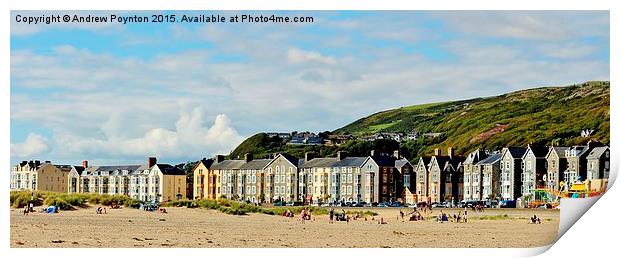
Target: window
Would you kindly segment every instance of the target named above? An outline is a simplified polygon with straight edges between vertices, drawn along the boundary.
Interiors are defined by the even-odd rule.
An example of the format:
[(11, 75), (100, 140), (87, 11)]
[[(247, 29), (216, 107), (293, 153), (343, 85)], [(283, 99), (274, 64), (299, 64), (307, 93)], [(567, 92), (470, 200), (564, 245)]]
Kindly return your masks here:
[(353, 181), (353, 175), (352, 174), (348, 174), (347, 179), (347, 183), (352, 183)]
[(350, 186), (347, 186), (347, 194), (350, 194), (348, 195), (352, 194), (352, 186), (348, 185)]
[(532, 162), (530, 161), (525, 162), (527, 163), (527, 169), (530, 169), (531, 171), (532, 167)]
[(404, 175), (403, 180), (405, 186), (409, 186), (410, 184), (410, 175)]

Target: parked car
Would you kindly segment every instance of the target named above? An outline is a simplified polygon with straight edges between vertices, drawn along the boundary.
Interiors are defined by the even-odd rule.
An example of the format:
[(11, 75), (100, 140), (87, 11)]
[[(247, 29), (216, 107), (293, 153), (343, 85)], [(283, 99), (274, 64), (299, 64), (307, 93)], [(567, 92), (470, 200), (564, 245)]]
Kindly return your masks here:
[(435, 202), (431, 204), (431, 207), (434, 208), (448, 208), (448, 203), (446, 202)]
[(356, 203), (354, 207), (364, 207), (368, 204), (365, 202), (358, 202), (360, 203)]
[(506, 201), (501, 201), (500, 204), (500, 208), (516, 208), (516, 201), (512, 200), (508, 200)]
[(325, 206), (324, 205), (324, 203), (320, 202), (317, 202), (310, 204), (310, 206), (317, 207)]
[(485, 207), (488, 208), (495, 208), (499, 207), (499, 201), (495, 200), (489, 200), (485, 201)]
[(379, 207), (383, 207), (381, 208), (385, 207), (389, 207), (390, 206), (386, 203), (382, 202), (383, 203), (380, 203), (376, 206)]
[(400, 202), (392, 202), (391, 204), (390, 202), (390, 207), (400, 207), (402, 206)]
[(285, 203), (280, 201), (276, 201), (278, 202), (274, 202), (274, 206), (285, 206)]

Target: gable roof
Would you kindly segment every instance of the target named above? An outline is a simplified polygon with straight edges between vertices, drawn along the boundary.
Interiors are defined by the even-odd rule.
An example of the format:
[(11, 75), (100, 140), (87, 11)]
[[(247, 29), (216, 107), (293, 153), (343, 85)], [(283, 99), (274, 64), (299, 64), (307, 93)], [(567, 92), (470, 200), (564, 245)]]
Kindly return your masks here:
[(224, 160), (218, 163), (214, 163), (212, 164), (210, 169), (216, 170), (215, 169), (219, 170), (230, 169), (240, 169), (240, 167), (246, 162), (243, 160)]
[(284, 158), (286, 160), (293, 165), (299, 168), (302, 163), (303, 165), (303, 161), (299, 161), (302, 159), (297, 159), (297, 158), (287, 153), (278, 153), (273, 159), (269, 159), (269, 162), (266, 163), (264, 167), (269, 166), (269, 165), (280, 157)]
[(486, 158), (486, 153), (480, 150), (481, 149), (476, 149), (476, 150), (468, 154), (463, 164), (475, 164), (481, 160), (482, 159)]
[(336, 158), (315, 158), (308, 161), (305, 161), (303, 164), (303, 168), (322, 167), (332, 167), (332, 165), (338, 161)]
[(332, 167), (361, 167), (365, 162), (368, 158), (369, 157), (347, 157), (343, 159), (332, 164)]
[(552, 153), (550, 152), (555, 152), (558, 157), (561, 158), (565, 158), (565, 150), (569, 149), (569, 147), (567, 147), (553, 146), (549, 148), (549, 152), (547, 153), (546, 158), (549, 158), (549, 155)]
[(513, 159), (522, 159), (527, 149), (526, 148), (518, 147), (505, 147), (504, 149), (505, 153), (509, 153)]
[(401, 170), (403, 166), (408, 165), (406, 164), (412, 165), (407, 159), (403, 158), (401, 159), (396, 160), (394, 161), (394, 165), (397, 169)]
[(499, 161), (501, 158), (501, 153), (493, 153), (486, 158), (478, 162), (476, 165), (481, 165), (492, 164)]
[(156, 165), (162, 173), (162, 174), (167, 175), (186, 175), (185, 172), (174, 166), (167, 164), (156, 164)]
[(593, 148), (589, 155), (588, 154), (587, 159), (597, 159), (601, 157), (605, 152), (605, 151), (609, 149), (609, 147), (605, 146), (601, 147), (597, 147)]
[(396, 159), (394, 156), (378, 155), (374, 155), (376, 156), (370, 156), (370, 158), (374, 160), (379, 166), (388, 167), (395, 167), (395, 163)]
[(75, 170), (76, 171), (78, 175), (82, 175), (82, 171), (83, 172), (85, 168), (82, 166), (73, 166), (73, 170), (74, 168)]
[[(535, 155), (535, 157), (540, 158), (544, 158), (548, 152), (548, 149), (545, 147), (541, 146), (529, 145), (528, 143), (528, 146), (526, 150), (526, 154), (528, 151)], [(523, 156), (524, 158), (525, 154), (525, 152)]]
[(273, 159), (255, 159), (241, 165), (240, 168), (241, 169), (249, 169), (260, 170), (266, 167)]

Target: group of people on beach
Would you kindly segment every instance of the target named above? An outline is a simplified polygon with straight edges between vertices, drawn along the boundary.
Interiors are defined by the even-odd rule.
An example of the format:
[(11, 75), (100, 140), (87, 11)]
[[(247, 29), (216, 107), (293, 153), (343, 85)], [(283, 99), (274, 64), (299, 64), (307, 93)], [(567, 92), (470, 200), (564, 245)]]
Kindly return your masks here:
[(23, 213), (24, 215), (28, 215), (30, 212), (34, 212), (34, 204), (31, 200), (31, 202), (29, 202), (29, 204), (25, 206)]
[(467, 214), (467, 210), (466, 207), (462, 214), (459, 210), (459, 213), (450, 215), (446, 213), (444, 213), (442, 209), (436, 219), (438, 223), (439, 222), (442, 223), (447, 222), (466, 223), (468, 222)]
[(309, 208), (305, 208), (301, 211), (300, 215), (300, 219), (302, 223), (306, 221), (307, 220), (311, 220), (312, 218), (311, 210), (310, 212), (308, 209)]
[(533, 217), (530, 217), (531, 223), (534, 224), (541, 224), (541, 220), (539, 216), (538, 218), (534, 213)]
[(107, 211), (105, 207), (99, 206), (98, 208), (97, 206), (96, 213), (97, 214), (107, 214)]

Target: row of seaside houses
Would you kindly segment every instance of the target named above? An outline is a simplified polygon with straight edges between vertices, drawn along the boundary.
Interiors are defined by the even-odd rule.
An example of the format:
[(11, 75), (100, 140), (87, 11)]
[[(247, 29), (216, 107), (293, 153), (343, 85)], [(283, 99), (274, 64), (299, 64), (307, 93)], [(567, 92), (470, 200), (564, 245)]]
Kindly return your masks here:
[(23, 161), (13, 167), (11, 173), (11, 190), (32, 190), (80, 193), (120, 194), (144, 201), (158, 201), (163, 202), (192, 196), (196, 199), (212, 199), (223, 198), (260, 203), (272, 203), (277, 201), (313, 203), (346, 202), (376, 202), (399, 201), (408, 203), (457, 202), (463, 200), (512, 200), (533, 194), (536, 189), (544, 188), (553, 191), (565, 191), (575, 182), (587, 179), (592, 180), (607, 179), (609, 175), (610, 151), (608, 146), (592, 142), (582, 146), (560, 147), (539, 147), (531, 145), (524, 147), (507, 147), (497, 151), (476, 150), (465, 156), (457, 155), (449, 147), (444, 154), (437, 148), (432, 156), (422, 157), (411, 163), (396, 151), (391, 155), (372, 151), (366, 157), (351, 157), (340, 151), (336, 157), (315, 158), (308, 152), (302, 160), (285, 153), (280, 153), (269, 159), (254, 159), (251, 154), (245, 154), (244, 159), (226, 160), (222, 155), (200, 160), (193, 169), (193, 178), (188, 178), (182, 170), (168, 164), (158, 164), (156, 158), (149, 157), (146, 164), (102, 166), (89, 166), (86, 160), (81, 166), (55, 165), (50, 162)]

